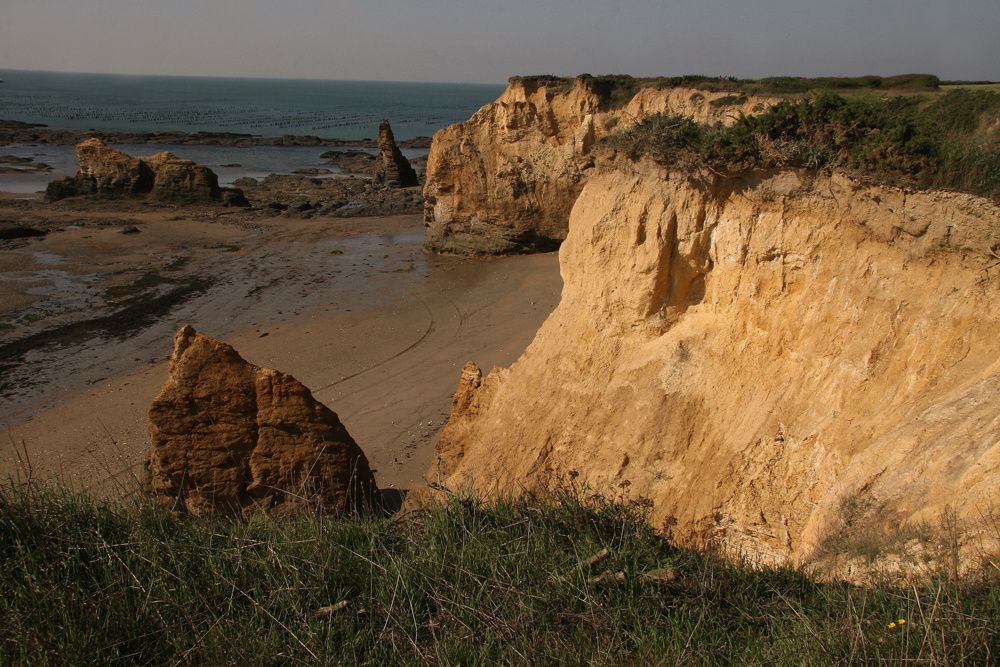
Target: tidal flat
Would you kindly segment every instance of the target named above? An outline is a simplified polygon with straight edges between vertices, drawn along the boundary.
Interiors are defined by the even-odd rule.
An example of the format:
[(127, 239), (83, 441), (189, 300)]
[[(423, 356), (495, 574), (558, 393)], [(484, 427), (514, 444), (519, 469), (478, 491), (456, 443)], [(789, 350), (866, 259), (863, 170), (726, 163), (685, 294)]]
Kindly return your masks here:
[(424, 249), (423, 225), (418, 215), (348, 218), (269, 217), (214, 207), (160, 208), (114, 202), (58, 206), (10, 196), (0, 200), (0, 227), (35, 230), (34, 235), (0, 241), (0, 392), (5, 408), (0, 418), (0, 475), (57, 479), (70, 487), (109, 495), (134, 493), (148, 447), (148, 407), (164, 380), (173, 332), (186, 323), (232, 343), (249, 361), (293, 373), (339, 416), (364, 447), (384, 487), (408, 488), (419, 483), (430, 461), (433, 436), (446, 419), (461, 366), (470, 359), (486, 367), (513, 363), (558, 300), (561, 284), (555, 254), (478, 259), (430, 255)]

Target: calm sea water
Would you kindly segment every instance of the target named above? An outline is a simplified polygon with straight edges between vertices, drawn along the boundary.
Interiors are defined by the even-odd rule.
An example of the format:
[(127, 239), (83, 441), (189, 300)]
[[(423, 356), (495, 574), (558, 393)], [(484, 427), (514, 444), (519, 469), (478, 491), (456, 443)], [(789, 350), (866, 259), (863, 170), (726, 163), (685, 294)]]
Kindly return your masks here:
[[(431, 134), (448, 125), (465, 120), (480, 107), (496, 98), (504, 88), (499, 85), (369, 82), (75, 74), (0, 70), (0, 119), (46, 124), (50, 127), (81, 130), (140, 131), (235, 132), (269, 136), (310, 134), (331, 138), (358, 139), (376, 136), (379, 120), (389, 118), (397, 140)], [(318, 156), (330, 148), (302, 147), (115, 146), (136, 156), (165, 149), (214, 169), (224, 185), (243, 176), (261, 177), (270, 173), (290, 173), (300, 167), (330, 167)], [(27, 193), (45, 189), (46, 182), (76, 172), (76, 160), (71, 146), (30, 145), (0, 147), (0, 154), (32, 157), (55, 168), (47, 174), (0, 174), (0, 191)], [(409, 158), (427, 151), (403, 151)]]
[(235, 79), (199, 77), (102, 75), (0, 70), (0, 118), (45, 124), (56, 128), (137, 131), (183, 131), (238, 132), (269, 136), (288, 134), (355, 139), (376, 136), (379, 120), (389, 118), (398, 139), (431, 134), (441, 128), (468, 118), (475, 110), (496, 98), (504, 88), (500, 85), (263, 79)]

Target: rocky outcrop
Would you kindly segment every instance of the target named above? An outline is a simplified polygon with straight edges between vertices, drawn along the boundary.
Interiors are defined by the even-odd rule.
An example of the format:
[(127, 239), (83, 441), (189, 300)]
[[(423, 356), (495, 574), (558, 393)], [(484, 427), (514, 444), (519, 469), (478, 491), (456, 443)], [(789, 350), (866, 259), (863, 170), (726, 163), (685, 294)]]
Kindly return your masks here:
[(221, 195), (217, 176), (208, 168), (198, 165), (192, 161), (179, 158), (166, 150), (141, 160), (153, 170), (154, 178), (151, 193), (152, 198), (163, 201), (200, 201), (217, 198)]
[(378, 169), (381, 159), (381, 155), (377, 156), (363, 150), (351, 149), (349, 150), (333, 150), (325, 152), (320, 156), (330, 164), (336, 166), (343, 174), (358, 174), (373, 175)]
[(653, 113), (684, 113), (703, 123), (732, 123), (741, 112), (751, 113), (775, 102), (773, 98), (745, 96), (680, 87), (664, 88), (642, 87), (621, 107), (610, 96), (595, 89), (591, 79), (580, 77), (570, 85), (561, 80), (512, 80), (499, 99), (476, 112), (468, 121), (444, 129), (435, 134), (425, 173), (425, 220), (430, 248), (445, 252), (485, 254), (552, 249), (565, 238), (570, 210), (595, 165), (594, 146), (610, 132), (627, 128)]
[(152, 190), (154, 181), (154, 172), (152, 167), (139, 159), (108, 147), (100, 139), (88, 139), (77, 145), (75, 151), (80, 166), (77, 174), (74, 178), (82, 194), (96, 194), (115, 197), (144, 194)]
[(416, 173), (408, 161), (402, 154), (395, 141), (390, 125), (386, 119), (379, 124), (378, 145), (380, 153), (380, 162), (375, 173), (375, 181), (391, 187), (411, 187), (419, 185)]
[(150, 446), (149, 467), (151, 490), (161, 504), (195, 514), (266, 509), (282, 511), (322, 508), (337, 513), (378, 504), (378, 490), (367, 459), (333, 411), (315, 400), (308, 389), (291, 376), (276, 370), (257, 367), (243, 360), (233, 348), (185, 326), (175, 337), (167, 382), (150, 409)]
[(853, 557), (877, 544), (892, 552), (941, 526), (941, 515), (953, 515), (966, 548), (985, 538), (980, 521), (1000, 502), (1000, 274), (1000, 207), (971, 195), (865, 187), (840, 176), (822, 177), (792, 172), (705, 184), (646, 165), (631, 173), (621, 170), (591, 178), (574, 206), (560, 261), (564, 284), (561, 302), (518, 362), (481, 379), (474, 365), (464, 368), (451, 419), (440, 435), (429, 481), (494, 495), (562, 486), (652, 501), (651, 522), (683, 545), (719, 547), (767, 563), (821, 564), (843, 574)]
[(92, 138), (79, 143), (75, 148), (80, 167), (76, 175), (50, 183), (47, 189), (47, 200), (53, 201), (69, 197), (90, 195), (110, 198), (145, 197), (167, 203), (193, 203), (217, 200), (232, 206), (249, 206), (240, 190), (219, 188), (217, 175), (207, 168), (164, 151), (148, 157), (133, 157), (105, 145), (100, 139)]
[(368, 178), (311, 178), (303, 176), (272, 174), (262, 179), (242, 178), (236, 182), (254, 202), (260, 202), (266, 211), (297, 217), (342, 217), (377, 216), (419, 213), (422, 209), (423, 200), (419, 189), (379, 187)]
[(40, 162), (36, 162), (33, 158), (13, 155), (0, 155), (0, 174), (22, 174), (45, 173), (54, 170), (51, 166)]

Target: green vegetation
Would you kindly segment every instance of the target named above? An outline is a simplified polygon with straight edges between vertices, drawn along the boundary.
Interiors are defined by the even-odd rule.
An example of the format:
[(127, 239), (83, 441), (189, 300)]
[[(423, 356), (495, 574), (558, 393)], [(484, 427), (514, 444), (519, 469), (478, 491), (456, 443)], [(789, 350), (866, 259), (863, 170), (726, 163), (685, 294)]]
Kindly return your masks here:
[(872, 95), (846, 96), (828, 92), (783, 102), (757, 115), (741, 115), (731, 127), (699, 125), (686, 116), (653, 115), (629, 130), (608, 137), (607, 143), (635, 159), (644, 155), (660, 163), (685, 168), (703, 168), (725, 176), (749, 170), (795, 167), (815, 169), (837, 169), (867, 180), (914, 187), (955, 189), (1000, 199), (1000, 91), (957, 89), (930, 99), (918, 96), (879, 97)]
[(744, 104), (748, 98), (744, 95), (740, 95), (730, 94), (713, 100), (709, 102), (709, 105), (713, 107), (720, 107)]
[[(400, 519), (253, 516), (245, 519), (180, 517), (146, 506), (116, 507), (66, 493), (6, 489), (0, 495), (0, 662), (7, 664), (464, 664), (812, 664), (894, 662), (989, 664), (1000, 654), (1000, 588), (985, 581), (960, 583), (945, 578), (906, 589), (817, 583), (790, 569), (758, 570), (670, 547), (647, 526), (642, 503), (583, 502), (562, 496), (543, 502), (533, 499), (485, 504), (465, 499)], [(642, 575), (660, 569), (658, 581)], [(607, 547), (607, 558), (592, 558)]]
[(939, 77), (928, 74), (906, 74), (888, 77), (872, 76), (850, 77), (769, 77), (754, 81), (743, 81), (747, 85), (746, 92), (762, 94), (798, 94), (813, 91), (849, 91), (853, 90), (886, 91), (932, 91), (937, 89), (940, 84)]
[(567, 91), (577, 79), (587, 84), (613, 109), (625, 106), (640, 88), (649, 87), (660, 89), (686, 87), (715, 92), (731, 92), (739, 95), (798, 95), (818, 91), (858, 92), (863, 91), (931, 92), (936, 91), (941, 83), (937, 76), (926, 74), (910, 74), (887, 77), (873, 76), (849, 77), (772, 77), (760, 79), (740, 79), (732, 77), (715, 77), (700, 75), (688, 75), (669, 77), (634, 77), (627, 75), (600, 75), (582, 74), (577, 77), (563, 77), (550, 74), (510, 77), (509, 82), (522, 82), (540, 86), (544, 85), (556, 92)]

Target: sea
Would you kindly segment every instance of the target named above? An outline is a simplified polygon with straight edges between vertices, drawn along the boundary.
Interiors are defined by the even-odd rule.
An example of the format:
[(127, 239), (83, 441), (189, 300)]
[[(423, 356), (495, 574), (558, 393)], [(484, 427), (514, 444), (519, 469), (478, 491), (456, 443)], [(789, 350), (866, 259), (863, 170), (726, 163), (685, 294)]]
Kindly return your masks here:
[[(0, 119), (44, 124), (58, 129), (145, 132), (178, 131), (232, 132), (264, 136), (309, 135), (350, 140), (376, 137), (379, 121), (388, 119), (398, 140), (431, 135), (437, 130), (468, 118), (475, 110), (497, 98), (504, 88), (499, 84), (471, 84), (117, 75), (0, 70)], [(281, 147), (155, 146), (115, 146), (138, 156), (164, 149), (201, 163), (218, 172), (223, 185), (243, 176), (257, 177), (271, 173), (289, 173), (301, 167), (328, 167), (318, 156), (330, 147)], [(0, 192), (35, 192), (49, 181), (76, 171), (72, 147), (41, 145), (0, 146), (0, 154), (32, 157), (53, 167), (48, 174), (0, 174)], [(408, 151), (412, 156), (423, 151)]]

